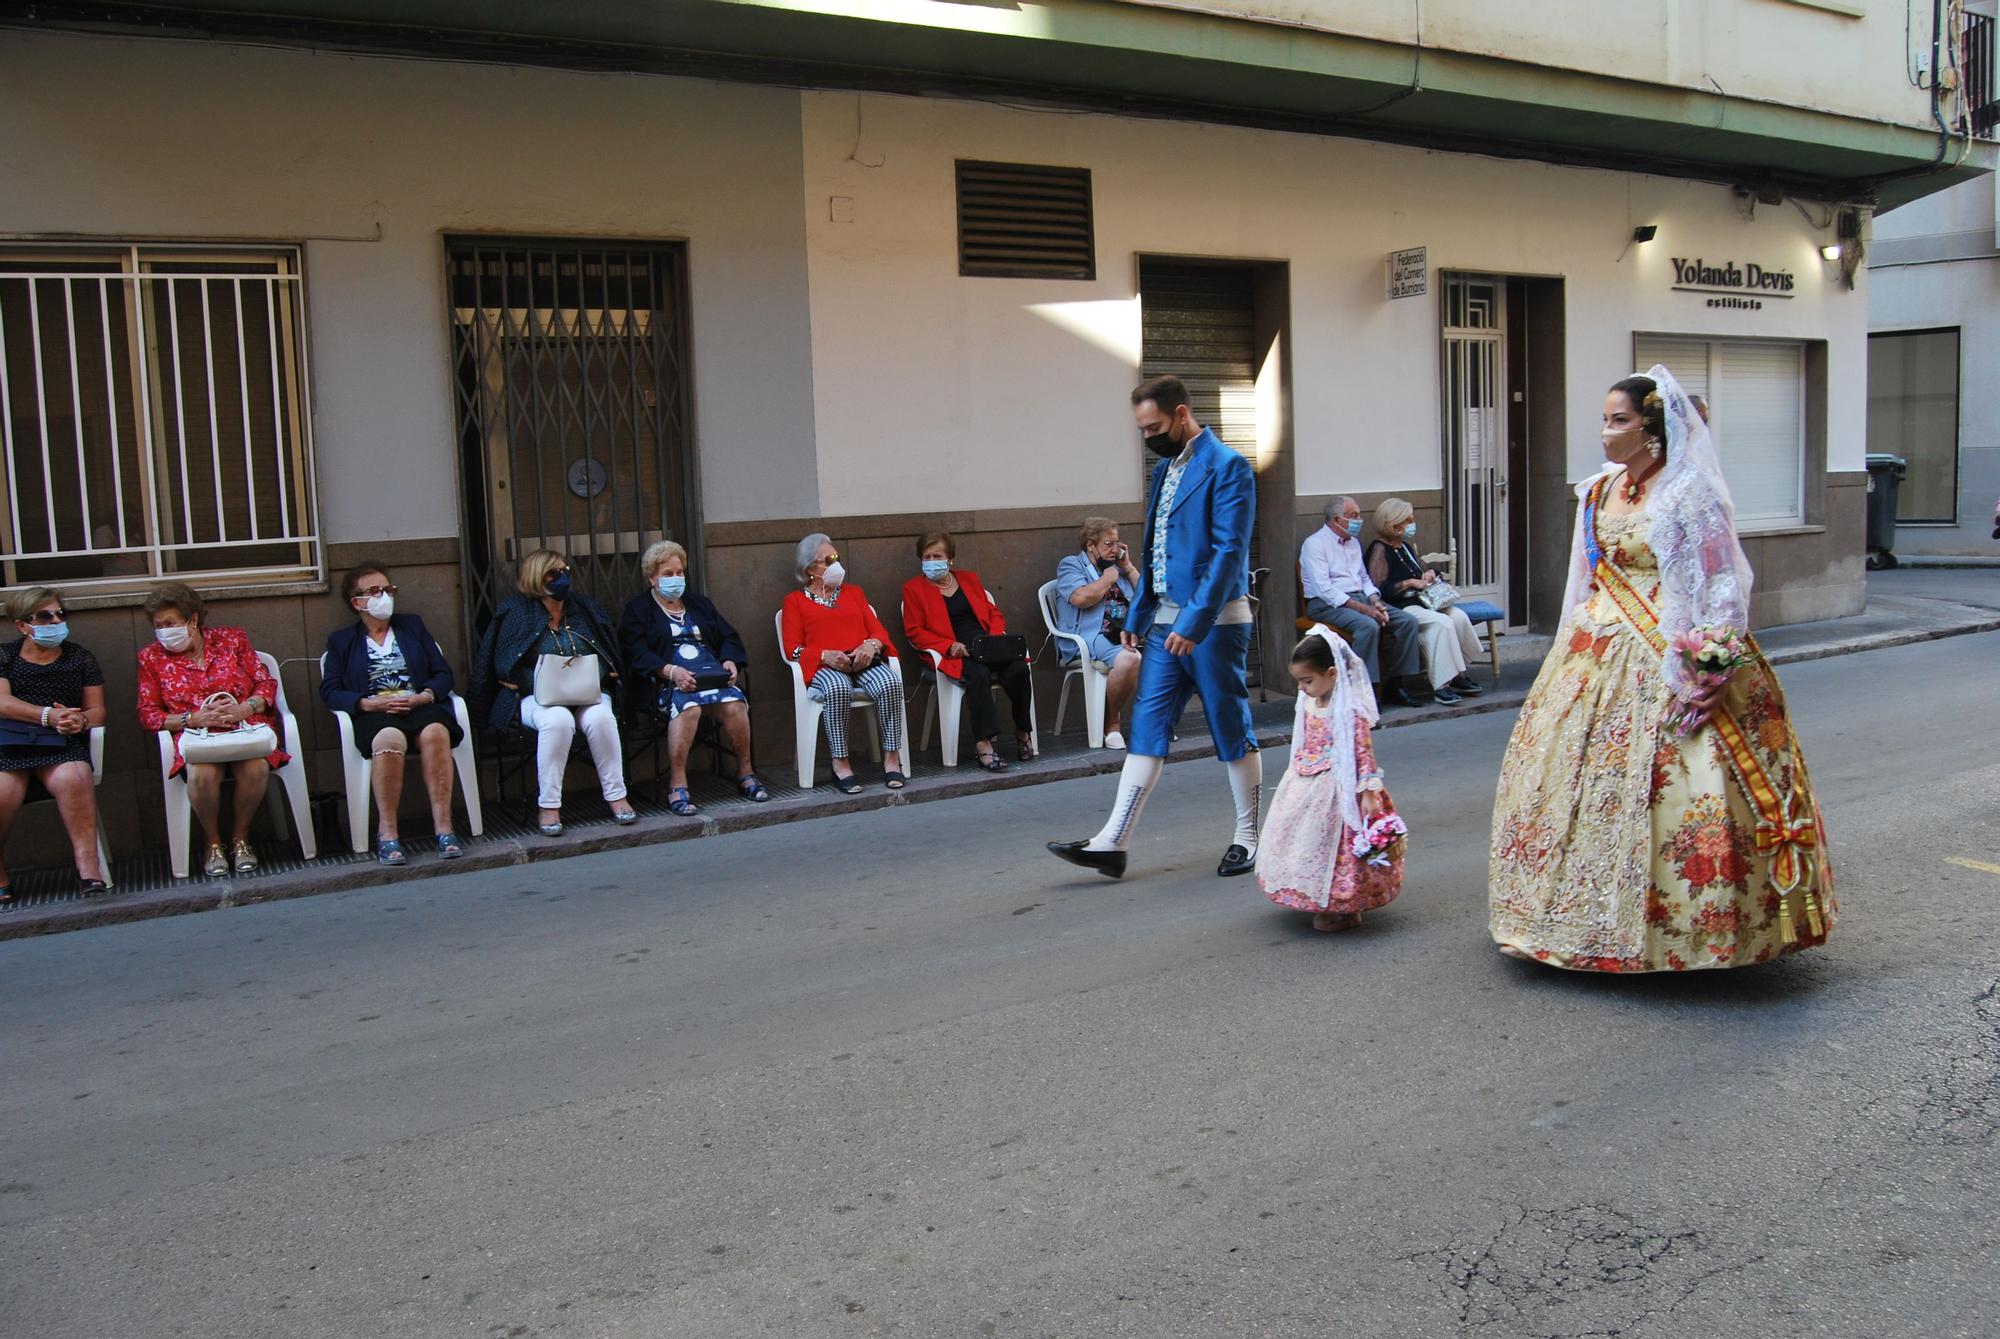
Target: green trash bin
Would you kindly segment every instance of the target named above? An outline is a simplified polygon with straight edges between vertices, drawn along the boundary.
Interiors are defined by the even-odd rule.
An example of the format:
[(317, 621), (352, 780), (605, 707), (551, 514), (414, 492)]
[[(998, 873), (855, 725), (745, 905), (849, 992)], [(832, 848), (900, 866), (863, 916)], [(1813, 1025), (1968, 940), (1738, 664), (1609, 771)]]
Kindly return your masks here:
[(1887, 453), (1868, 453), (1864, 459), (1868, 478), (1866, 513), (1866, 566), (1870, 571), (1897, 567), (1897, 561), (1893, 553), (1900, 483), (1907, 475), (1907, 463), (1903, 458)]

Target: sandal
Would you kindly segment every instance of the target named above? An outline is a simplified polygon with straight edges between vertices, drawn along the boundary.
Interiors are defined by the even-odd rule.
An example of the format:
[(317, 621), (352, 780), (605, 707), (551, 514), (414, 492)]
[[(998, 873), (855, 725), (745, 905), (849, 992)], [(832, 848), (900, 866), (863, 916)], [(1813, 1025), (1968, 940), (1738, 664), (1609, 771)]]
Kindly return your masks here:
[(15, 900), (11, 886), (0, 886), (0, 910), (11, 909)]
[(672, 813), (682, 817), (694, 816), (698, 811), (691, 798), (688, 788), (673, 788), (669, 790), (666, 806)]
[(1037, 756), (1031, 741), (1018, 741), (1018, 757), (1021, 762), (1030, 762)]
[(1000, 758), (996, 752), (989, 752), (977, 755), (977, 763), (983, 769), (989, 772), (998, 773), (1008, 771), (1008, 765), (1006, 761)]
[(885, 771), (884, 780), (886, 787), (894, 792), (904, 788), (906, 778), (902, 772), (893, 770)]
[(863, 789), (863, 784), (856, 775), (851, 774), (845, 777), (834, 776), (834, 784), (843, 794), (852, 795), (861, 793)]
[(754, 772), (740, 777), (737, 783), (742, 794), (749, 799), (758, 803), (768, 802), (772, 796)]
[(108, 892), (110, 886), (102, 879), (85, 879), (80, 881), (80, 895), (84, 897), (94, 897)]
[(456, 859), (463, 855), (463, 846), (453, 832), (439, 832), (436, 837), (439, 858), (443, 860)]
[(379, 863), (386, 866), (400, 866), (407, 863), (407, 856), (399, 839), (384, 839), (377, 842), (376, 849), (376, 858)]

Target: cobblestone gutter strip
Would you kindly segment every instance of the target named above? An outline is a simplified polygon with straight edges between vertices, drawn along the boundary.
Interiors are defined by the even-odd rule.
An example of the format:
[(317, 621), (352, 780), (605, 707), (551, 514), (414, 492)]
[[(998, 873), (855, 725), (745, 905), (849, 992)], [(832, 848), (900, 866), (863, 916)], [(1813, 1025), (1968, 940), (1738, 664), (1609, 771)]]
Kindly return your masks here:
[[(702, 815), (696, 820), (652, 816), (627, 829), (605, 824), (571, 831), (558, 838), (488, 838), (469, 844), (463, 857), (450, 863), (427, 859), (393, 872), (371, 862), (178, 887), (24, 910), (0, 917), (0, 941), (203, 911), (526, 866), (576, 856), (750, 831), (793, 821), (954, 799), (1058, 781), (1113, 775), (1122, 767), (1123, 753), (1100, 751), (1041, 760), (995, 776), (970, 770), (914, 777), (902, 792), (889, 792), (875, 785), (858, 797), (841, 795), (828, 786), (807, 795)], [(1964, 616), (1951, 621), (1771, 651), (1771, 663), (1782, 665), (2000, 630), (2000, 614), (1954, 605)], [(1393, 729), (1519, 708), (1527, 690), (1503, 688), (1456, 705), (1392, 711), (1377, 728)], [(1267, 703), (1255, 730), (1261, 747), (1274, 748), (1289, 744), (1290, 712), (1274, 712)], [(1174, 745), (1170, 763), (1213, 757), (1215, 749), (1205, 730)]]

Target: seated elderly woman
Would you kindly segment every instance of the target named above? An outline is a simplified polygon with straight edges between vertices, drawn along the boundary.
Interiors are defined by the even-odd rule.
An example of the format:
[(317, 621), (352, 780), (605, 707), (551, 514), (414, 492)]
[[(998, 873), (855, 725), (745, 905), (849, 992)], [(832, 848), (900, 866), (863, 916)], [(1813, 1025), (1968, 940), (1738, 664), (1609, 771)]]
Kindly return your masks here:
[(888, 658), (889, 636), (860, 588), (848, 583), (835, 546), (825, 533), (813, 533), (801, 540), (795, 555), (795, 573), (803, 588), (787, 596), (780, 610), (781, 653), (800, 666), (811, 693), (825, 704), (824, 722), (836, 784), (843, 793), (854, 794), (863, 789), (850, 763), (847, 732), (854, 693), (861, 693), (876, 705), (887, 788), (903, 789), (904, 685)]
[(903, 590), (903, 617), (907, 638), (916, 649), (939, 656), (937, 671), (963, 684), (979, 765), (989, 772), (1005, 772), (1009, 764), (1000, 758), (993, 744), (1000, 725), (991, 690), (997, 683), (1009, 697), (1019, 756), (1023, 762), (1034, 758), (1031, 675), (1023, 644), (1017, 636), (1007, 648), (989, 649), (992, 641), (1005, 637), (1005, 619), (974, 571), (954, 569), (955, 542), (949, 532), (937, 531), (922, 536), (917, 545), (922, 574), (909, 580)]
[(417, 614), (396, 612), (396, 589), (384, 564), (371, 560), (358, 564), (346, 574), (341, 593), (358, 621), (328, 634), (320, 692), (325, 705), (354, 719), (354, 748), (373, 761), (372, 784), (377, 811), (377, 860), (386, 865), (402, 865), (408, 859), (399, 838), (398, 813), (404, 782), (404, 765), (413, 736), (418, 748), (440, 859), (456, 859), (464, 850), (452, 829), (453, 747), (462, 741), (462, 731), (449, 700), (454, 676), (439, 646)]
[(617, 687), (620, 667), (618, 643), (609, 617), (597, 602), (573, 587), (569, 563), (561, 553), (543, 548), (525, 555), (518, 568), (517, 593), (501, 605), (481, 641), (474, 661), (474, 708), (498, 730), (522, 726), (537, 733), (538, 829), (544, 836), (560, 836), (563, 784), (570, 750), (579, 727), (585, 735), (603, 796), (616, 822), (629, 825), (639, 817), (628, 801), (620, 735), (610, 693)]
[[(0, 853), (26, 796), (29, 780), (37, 780), (55, 801), (70, 840), (83, 894), (92, 895), (107, 889), (97, 843), (98, 821), (88, 732), (105, 721), (103, 674), (94, 654), (68, 638), (67, 614), (59, 592), (46, 586), (33, 586), (12, 593), (6, 609), (20, 638), (0, 647)], [(0, 908), (14, 902), (10, 879), (0, 865)]]
[(692, 816), (698, 812), (688, 790), (687, 763), (703, 714), (715, 718), (738, 767), (737, 787), (751, 800), (764, 803), (772, 797), (753, 771), (747, 703), (740, 676), (748, 656), (740, 636), (708, 598), (687, 589), (687, 553), (681, 544), (663, 540), (646, 549), (640, 564), (649, 588), (626, 603), (620, 622), (621, 647), (635, 687), (642, 676), (656, 685), (655, 709), (669, 720), (668, 737), (670, 769), (668, 808), (677, 815)]
[[(138, 715), (146, 731), (170, 731), (175, 737), (174, 775), (185, 774), (189, 800), (209, 850), (202, 871), (210, 878), (254, 873), (259, 863), (247, 840), (251, 822), (266, 793), (271, 769), (287, 765), (291, 758), (279, 746), (260, 756), (188, 764), (181, 753), (186, 731), (225, 732), (241, 727), (269, 726), (274, 735), (282, 728), (275, 711), (279, 690), (242, 629), (210, 625), (205, 602), (193, 589), (178, 581), (157, 585), (145, 603), (156, 641), (138, 652)], [(220, 823), (220, 790), (226, 771), (235, 781), (229, 852), (225, 854)], [(234, 701), (210, 703), (220, 693)]]
[(1435, 700), (1444, 705), (1458, 702), (1461, 695), (1477, 695), (1485, 691), (1466, 674), (1468, 663), (1484, 651), (1467, 613), (1454, 606), (1433, 610), (1425, 605), (1423, 592), (1441, 580), (1440, 574), (1420, 558), (1414, 546), (1417, 530), (1413, 507), (1404, 499), (1392, 496), (1377, 507), (1373, 517), (1374, 537), (1365, 554), (1370, 577), (1389, 603), (1404, 610), (1417, 624), (1420, 650)]

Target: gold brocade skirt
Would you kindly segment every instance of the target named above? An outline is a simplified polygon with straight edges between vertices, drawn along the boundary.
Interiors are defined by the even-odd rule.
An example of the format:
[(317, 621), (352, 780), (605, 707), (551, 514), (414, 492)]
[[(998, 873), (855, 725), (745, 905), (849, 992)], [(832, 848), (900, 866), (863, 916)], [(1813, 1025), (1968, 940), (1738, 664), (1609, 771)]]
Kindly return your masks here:
[[(1584, 606), (1565, 622), (1520, 714), (1502, 765), (1490, 838), (1490, 932), (1504, 952), (1574, 970), (1634, 972), (1745, 966), (1824, 942), (1837, 911), (1824, 828), (1775, 674), (1763, 660), (1738, 670), (1724, 700), (1765, 771), (1795, 815), (1788, 865), (1755, 807), (1713, 725), (1684, 738), (1662, 723), (1669, 701), (1658, 654), (1600, 600)], [(1789, 898), (1781, 897), (1786, 872), (1797, 880)]]

